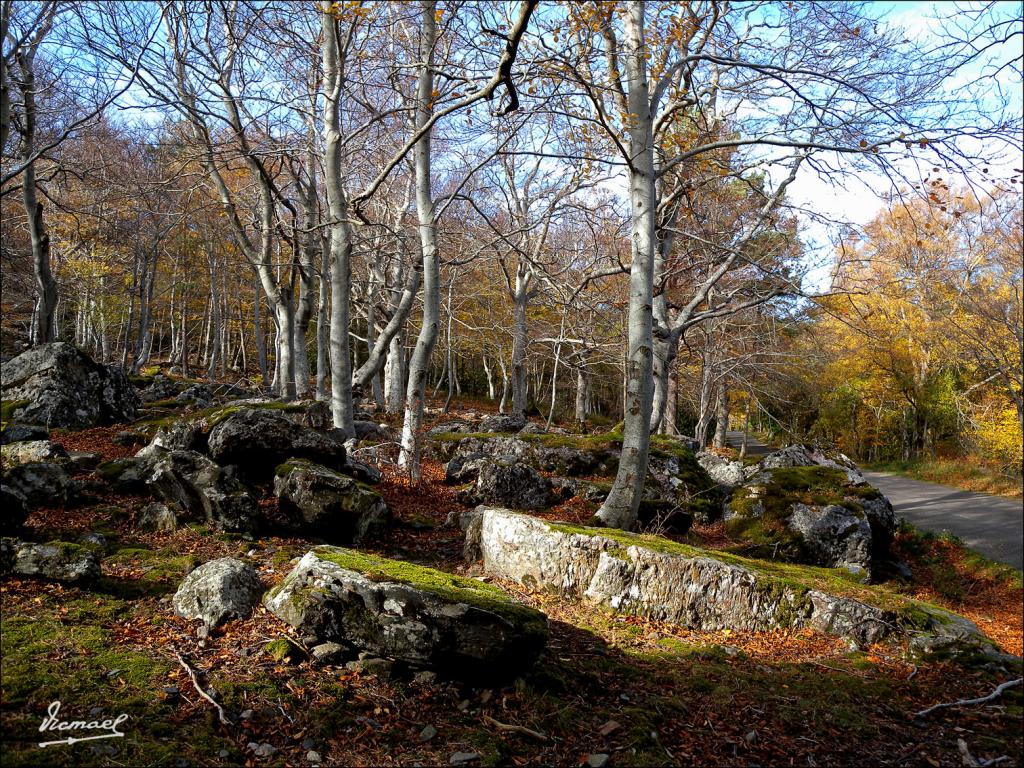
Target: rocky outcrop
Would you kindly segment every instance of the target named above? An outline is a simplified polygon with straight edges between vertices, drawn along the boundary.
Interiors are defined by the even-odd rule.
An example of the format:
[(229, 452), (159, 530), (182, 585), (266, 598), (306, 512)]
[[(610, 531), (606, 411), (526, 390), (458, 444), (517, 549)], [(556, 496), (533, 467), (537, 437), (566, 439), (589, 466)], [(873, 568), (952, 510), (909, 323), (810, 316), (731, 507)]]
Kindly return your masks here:
[(0, 570), (20, 575), (41, 578), (70, 583), (92, 581), (100, 576), (100, 561), (98, 555), (86, 546), (65, 542), (57, 542), (42, 544), (17, 541), (12, 539), (2, 539), (0, 543)]
[(182, 450), (205, 452), (207, 437), (199, 425), (191, 421), (183, 419), (174, 421), (170, 425), (160, 427), (148, 445), (135, 455), (144, 457), (154, 455), (159, 451)]
[[(481, 508), (477, 527), (467, 525), (467, 536), (475, 534), (485, 571), (526, 585), (585, 599), (614, 611), (641, 616), (703, 630), (735, 629), (759, 631), (783, 627), (807, 627), (849, 638), (862, 646), (897, 636), (935, 634), (935, 627), (920, 624), (917, 604), (907, 599), (907, 611), (882, 609), (854, 599), (814, 589), (762, 569), (752, 561), (683, 545), (661, 538), (549, 522), (501, 509)], [(961, 637), (959, 647), (991, 648), (989, 641), (970, 622), (930, 607), (937, 625), (944, 616), (961, 627), (974, 627)]]
[(307, 637), (341, 643), (417, 667), (437, 669), (454, 676), (472, 679), (514, 677), (533, 664), (546, 643), (547, 623), (544, 614), (517, 603), (494, 585), (403, 562), (379, 558), (340, 548), (321, 546), (309, 551), (283, 581), (264, 598), (266, 608)]
[(172, 532), (178, 528), (178, 517), (174, 510), (166, 504), (159, 502), (154, 502), (147, 505), (140, 510), (136, 523), (137, 528), (142, 531), (165, 532)]
[(518, 509), (538, 510), (549, 506), (555, 501), (552, 483), (527, 464), (498, 459), (487, 459), (479, 462), (475, 486), (464, 494), (463, 500), (471, 504), (498, 504)]
[(207, 407), (213, 403), (214, 397), (213, 393), (208, 385), (196, 383), (188, 386), (179, 393), (174, 398), (176, 402), (183, 405), (188, 404), (198, 407)]
[(146, 473), (146, 484), (162, 501), (175, 503), (188, 513), (208, 520), (224, 531), (251, 534), (257, 530), (257, 503), (237, 477), (232, 467), (221, 467), (195, 451), (173, 450), (149, 458)]
[(29, 424), (7, 423), (0, 434), (0, 445), (6, 445), (24, 441), (49, 440), (49, 432), (48, 428), (42, 425)]
[(340, 468), (345, 463), (345, 449), (341, 444), (322, 434), (298, 424), (272, 409), (243, 408), (218, 423), (210, 432), (208, 442), (209, 455), (220, 465), (237, 464), (247, 477), (259, 480), (271, 480), (275, 467), (291, 458), (302, 458), (333, 468)]
[(140, 398), (143, 403), (150, 403), (169, 399), (173, 398), (187, 386), (186, 382), (179, 380), (168, 378), (161, 374), (156, 374), (149, 383), (139, 391)]
[(292, 516), (300, 529), (328, 541), (347, 544), (358, 544), (379, 537), (386, 528), (390, 517), (388, 507), (377, 493), (367, 486), (349, 477), (317, 464), (301, 460), (293, 460), (279, 466), (276, 471), (274, 491), (282, 511)]
[(82, 430), (96, 425), (132, 421), (141, 400), (122, 369), (97, 363), (73, 345), (65, 342), (55, 342), (34, 347), (2, 365), (2, 398), (9, 404), (12, 420)]
[(887, 499), (865, 481), (855, 468), (817, 463), (791, 465), (795, 460), (813, 460), (806, 450), (798, 446), (771, 455), (754, 468), (755, 472), (740, 486), (733, 490), (726, 505), (726, 531), (735, 538), (749, 542), (748, 552), (828, 567), (841, 567), (869, 574), (876, 560), (885, 557), (895, 526), (895, 516)]
[(258, 603), (263, 592), (263, 587), (255, 570), (244, 562), (231, 558), (222, 558), (204, 563), (191, 572), (183, 581), (173, 597), (173, 606), (177, 614), (188, 619), (201, 620), (206, 627), (215, 627), (231, 619), (246, 618)]
[(696, 454), (696, 458), (699, 464), (718, 485), (731, 489), (743, 484), (749, 475), (745, 471), (749, 468), (739, 461), (733, 461), (708, 451), (701, 451)]
[(477, 428), (479, 432), (513, 433), (518, 432), (524, 428), (528, 423), (525, 417), (508, 414), (495, 414), (484, 417), (480, 422)]
[(0, 455), (4, 467), (11, 467), (30, 462), (68, 463), (70, 459), (69, 455), (62, 445), (48, 440), (30, 440), (0, 446)]
[(64, 505), (73, 497), (76, 486), (62, 466), (49, 462), (28, 462), (3, 470), (2, 483), (18, 492), (25, 500), (26, 505), (30, 508), (41, 507), (52, 507)]

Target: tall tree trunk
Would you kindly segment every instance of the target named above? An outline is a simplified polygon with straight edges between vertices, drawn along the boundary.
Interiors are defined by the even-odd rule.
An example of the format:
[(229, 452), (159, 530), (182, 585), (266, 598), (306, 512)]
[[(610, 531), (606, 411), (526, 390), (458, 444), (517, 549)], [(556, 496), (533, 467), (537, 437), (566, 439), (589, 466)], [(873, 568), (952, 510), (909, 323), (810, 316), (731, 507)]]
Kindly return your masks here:
[(527, 314), (529, 295), (529, 278), (521, 265), (517, 272), (515, 290), (513, 294), (512, 363), (512, 415), (524, 418), (528, 403), (526, 360), (527, 356), (528, 340)]
[(330, 283), (330, 265), (329, 254), (326, 241), (321, 238), (321, 267), (319, 279), (319, 299), (317, 317), (317, 361), (316, 384), (316, 400), (325, 401), (329, 399), (328, 387), (329, 365), (329, 335), (330, 329), (328, 300)]
[(629, 173), (632, 255), (629, 289), (627, 378), (623, 438), (618, 471), (609, 494), (596, 515), (605, 526), (628, 529), (635, 523), (647, 472), (653, 392), (652, 377), (653, 354), (652, 313), (656, 199), (652, 107), (648, 92), (646, 61), (647, 50), (644, 38), (644, 2), (636, 0), (626, 7), (624, 18), (626, 40), (622, 50), (626, 73), (628, 110), (631, 116), (629, 127), (629, 147), (632, 163)]
[(724, 449), (726, 446), (726, 434), (728, 427), (728, 419), (729, 417), (727, 393), (727, 383), (724, 375), (719, 380), (717, 389), (715, 414), (716, 424), (715, 432), (713, 442), (713, 446), (718, 449)]
[(254, 286), (254, 333), (258, 356), (258, 361), (263, 389), (267, 390), (269, 386), (268, 364), (266, 342), (261, 320), (262, 314), (262, 295), (258, 280)]
[[(424, 405), (426, 378), (431, 357), (438, 338), (440, 302), (440, 275), (433, 202), (431, 192), (431, 130), (426, 130), (414, 148), (416, 204), (423, 263), (423, 316), (418, 339), (410, 361), (399, 465), (406, 468), (412, 481), (417, 483), (420, 478), (420, 436)], [(433, 94), (433, 58), (436, 35), (436, 3), (432, 0), (423, 0), (419, 59), (421, 63), (417, 82), (415, 130), (422, 130), (431, 117)]]
[(341, 118), (342, 90), (345, 76), (339, 25), (331, 3), (325, 3), (322, 10), (324, 85), (325, 95), (324, 118), (325, 158), (325, 179), (331, 225), (329, 229), (331, 261), (331, 325), (330, 330), (331, 374), (331, 407), (334, 426), (347, 437), (355, 436), (354, 426), (350, 339), (349, 335), (350, 309), (351, 260), (352, 242), (348, 200), (344, 190), (341, 166), (342, 141), (341, 136)]

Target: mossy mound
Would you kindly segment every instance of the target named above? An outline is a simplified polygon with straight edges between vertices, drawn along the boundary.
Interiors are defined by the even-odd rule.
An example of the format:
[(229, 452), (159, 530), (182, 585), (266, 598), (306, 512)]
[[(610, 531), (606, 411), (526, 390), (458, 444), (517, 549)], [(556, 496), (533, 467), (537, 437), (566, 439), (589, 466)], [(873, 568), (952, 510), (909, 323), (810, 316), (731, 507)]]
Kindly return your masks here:
[(762, 474), (763, 482), (753, 481), (734, 490), (728, 501), (728, 508), (731, 514), (725, 523), (726, 531), (731, 537), (747, 542), (741, 549), (746, 553), (775, 559), (779, 557), (798, 562), (807, 562), (810, 557), (801, 534), (788, 525), (794, 505), (800, 504), (817, 507), (833, 505), (842, 507), (859, 517), (865, 516), (862, 502), (881, 498), (881, 492), (869, 485), (852, 483), (844, 470), (822, 466), (798, 466), (769, 470)]

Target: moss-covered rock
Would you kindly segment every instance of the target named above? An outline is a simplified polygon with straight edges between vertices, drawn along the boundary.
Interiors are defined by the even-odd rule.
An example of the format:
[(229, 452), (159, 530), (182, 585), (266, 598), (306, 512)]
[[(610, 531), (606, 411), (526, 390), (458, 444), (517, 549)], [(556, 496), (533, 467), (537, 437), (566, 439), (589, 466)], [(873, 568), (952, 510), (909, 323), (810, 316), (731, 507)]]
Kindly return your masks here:
[[(861, 644), (893, 639), (941, 637), (944, 646), (992, 651), (991, 643), (967, 620), (898, 595), (862, 586), (845, 571), (787, 564), (765, 563), (731, 554), (705, 550), (659, 537), (541, 520), (501, 509), (484, 509), (476, 533), (485, 571), (529, 585), (588, 600), (617, 612), (629, 613), (706, 630), (731, 629), (763, 630), (780, 627), (808, 627), (850, 638)], [(951, 625), (959, 628), (955, 634), (945, 630)]]
[(849, 470), (839, 467), (815, 465), (771, 468), (759, 471), (744, 485), (733, 490), (727, 505), (726, 532), (747, 544), (741, 549), (747, 554), (832, 567), (848, 567), (870, 572), (875, 555), (883, 554), (891, 532), (893, 521), (892, 508), (877, 489), (851, 475)]
[(546, 641), (547, 623), (543, 614), (519, 603), (495, 586), (411, 563), (383, 558), (338, 547), (320, 546), (307, 553), (284, 581), (263, 599), (267, 608), (285, 622), (321, 640), (340, 642), (418, 666), (440, 669), (455, 676), (513, 677), (535, 661)]
[(56, 541), (45, 544), (18, 541), (11, 539), (2, 539), (0, 543), (0, 570), (21, 575), (71, 583), (93, 581), (100, 576), (100, 560), (97, 554), (88, 547), (75, 543)]
[(327, 541), (346, 544), (356, 544), (381, 536), (390, 519), (390, 512), (380, 495), (369, 486), (352, 478), (318, 464), (300, 459), (292, 459), (279, 465), (275, 470), (274, 491), (282, 511), (290, 515), (298, 528)]

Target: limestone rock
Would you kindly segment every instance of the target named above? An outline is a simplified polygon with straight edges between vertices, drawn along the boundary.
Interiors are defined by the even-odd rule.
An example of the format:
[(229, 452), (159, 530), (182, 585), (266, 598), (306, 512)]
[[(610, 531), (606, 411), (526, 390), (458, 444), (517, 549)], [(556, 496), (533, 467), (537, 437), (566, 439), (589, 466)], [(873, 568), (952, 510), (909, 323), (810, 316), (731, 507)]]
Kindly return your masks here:
[(0, 445), (6, 445), (23, 441), (49, 440), (49, 431), (44, 425), (10, 423), (5, 426), (0, 434)]
[(0, 565), (3, 571), (22, 575), (42, 578), (71, 583), (95, 580), (100, 574), (100, 561), (98, 555), (91, 549), (82, 545), (65, 542), (55, 542), (48, 544), (29, 543), (4, 538), (0, 543)]
[(484, 417), (480, 422), (478, 426), (478, 431), (483, 432), (490, 432), (513, 433), (518, 432), (526, 426), (527, 421), (524, 417), (507, 414), (495, 414)]
[(517, 603), (495, 586), (404, 562), (384, 559), (336, 547), (320, 546), (307, 553), (280, 585), (265, 596), (264, 605), (276, 616), (299, 630), (301, 635), (342, 643), (419, 667), (438, 668), (460, 677), (514, 677), (534, 662), (546, 642), (547, 626), (544, 614)]
[(477, 503), (498, 504), (518, 509), (544, 509), (554, 501), (552, 482), (527, 464), (496, 460), (488, 460), (480, 463), (476, 484), (470, 494), (471, 500)]
[(122, 369), (97, 363), (73, 345), (65, 342), (55, 342), (35, 346), (2, 365), (2, 399), (17, 404), (12, 413), (13, 420), (82, 430), (96, 425), (132, 421), (140, 402), (139, 396)]
[(11, 467), (30, 462), (39, 462), (66, 463), (69, 459), (69, 455), (62, 445), (48, 440), (30, 440), (0, 446), (0, 453), (4, 467)]
[(29, 508), (44, 506), (62, 506), (74, 495), (75, 486), (63, 467), (57, 464), (48, 462), (27, 462), (4, 470), (2, 476), (2, 483), (20, 493)]
[(151, 458), (148, 468), (146, 483), (163, 501), (175, 503), (188, 513), (202, 517), (227, 532), (254, 533), (257, 528), (257, 504), (243, 484), (239, 481), (231, 467), (221, 467), (202, 455), (192, 451), (173, 450)]
[[(842, 595), (832, 595), (736, 562), (734, 557), (718, 559), (712, 551), (700, 550), (657, 537), (555, 523), (497, 508), (482, 508), (479, 526), (467, 530), (467, 549), (471, 543), (480, 549), (485, 571), (526, 585), (586, 599), (616, 612), (638, 615), (702, 630), (734, 629), (760, 631), (781, 627), (807, 627), (849, 638), (862, 646), (895, 636), (913, 635), (918, 646), (949, 641), (959, 647), (991, 647), (986, 638), (967, 620), (929, 606), (938, 626), (960, 628), (946, 633), (934, 626), (921, 627), (916, 617), (921, 606), (908, 598), (906, 613), (879, 608)], [(925, 635), (940, 640), (923, 641)]]
[(205, 627), (214, 627), (228, 620), (247, 617), (260, 599), (263, 589), (256, 571), (246, 563), (232, 558), (222, 558), (204, 563), (191, 572), (182, 582), (173, 598), (173, 606), (177, 614), (189, 619), (201, 619)]
[(178, 518), (174, 511), (166, 504), (159, 502), (154, 502), (147, 505), (140, 511), (137, 521), (137, 527), (142, 531), (172, 532), (178, 528)]
[(742, 462), (730, 460), (708, 451), (701, 451), (696, 454), (697, 461), (717, 484), (731, 489), (743, 484), (747, 478), (746, 468)]
[(293, 460), (279, 466), (274, 483), (274, 491), (279, 500), (282, 511), (292, 514), (303, 529), (326, 540), (349, 544), (357, 544), (378, 537), (387, 526), (390, 516), (387, 506), (376, 492), (355, 480), (318, 464), (301, 460)]
[(273, 469), (289, 458), (304, 458), (332, 468), (340, 468), (345, 462), (345, 448), (329, 437), (295, 423), (274, 409), (244, 408), (225, 419), (211, 430), (208, 442), (210, 456), (219, 464), (236, 464), (250, 477), (269, 480), (273, 475)]

